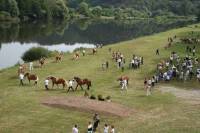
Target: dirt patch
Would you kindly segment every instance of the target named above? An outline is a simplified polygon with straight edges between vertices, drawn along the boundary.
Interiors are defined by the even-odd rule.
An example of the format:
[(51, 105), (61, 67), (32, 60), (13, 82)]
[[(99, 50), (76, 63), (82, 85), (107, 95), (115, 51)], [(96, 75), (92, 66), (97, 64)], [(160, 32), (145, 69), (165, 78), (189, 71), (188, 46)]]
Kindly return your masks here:
[(126, 117), (130, 115), (134, 112), (134, 110), (120, 104), (112, 102), (99, 101), (95, 100), (91, 100), (87, 98), (83, 97), (78, 97), (73, 96), (69, 97), (51, 97), (47, 98), (42, 101), (42, 104), (53, 107), (57, 107), (62, 108), (72, 109), (84, 112), (98, 113), (103, 114), (117, 116), (122, 117)]
[(169, 86), (161, 86), (163, 87), (159, 87), (159, 90), (164, 93), (171, 93), (176, 96), (176, 97), (181, 98), (185, 100), (185, 102), (193, 104), (200, 104), (200, 90), (195, 90), (197, 89), (191, 90), (187, 90), (175, 87)]

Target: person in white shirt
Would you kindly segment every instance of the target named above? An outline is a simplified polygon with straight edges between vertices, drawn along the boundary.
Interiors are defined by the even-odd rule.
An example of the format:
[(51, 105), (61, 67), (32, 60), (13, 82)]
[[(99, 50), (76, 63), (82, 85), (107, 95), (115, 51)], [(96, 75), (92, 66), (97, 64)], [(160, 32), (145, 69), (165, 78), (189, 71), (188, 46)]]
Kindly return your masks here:
[(19, 76), (20, 81), (20, 85), (24, 86), (22, 85), (24, 85), (23, 81), (24, 77), (24, 74), (20, 73)]
[(115, 133), (115, 130), (113, 125), (112, 124), (110, 133)]
[(71, 91), (70, 90), (71, 88), (74, 92), (73, 86), (74, 84), (74, 80), (69, 80), (68, 83), (68, 91), (67, 92)]
[(74, 126), (72, 129), (72, 133), (78, 133), (79, 132), (78, 127), (79, 126), (75, 125)]
[(83, 56), (85, 56), (86, 51), (84, 49), (82, 52)]
[(121, 66), (121, 62), (122, 62), (121, 58), (118, 58), (117, 62), (118, 64), (118, 68), (122, 67)]
[(46, 90), (49, 90), (48, 86), (49, 82), (49, 78), (46, 78), (44, 84), (45, 82), (45, 86)]
[(126, 89), (127, 91), (127, 80), (125, 79), (123, 80), (122, 81), (122, 89), (121, 87), (122, 90)]
[(30, 62), (29, 65), (29, 71), (31, 72), (33, 69), (33, 62)]
[(109, 127), (106, 123), (104, 126), (104, 133), (109, 133)]
[(146, 96), (152, 95), (151, 94), (151, 90), (152, 82), (150, 78), (149, 77), (147, 84), (148, 82), (148, 86), (146, 90)]

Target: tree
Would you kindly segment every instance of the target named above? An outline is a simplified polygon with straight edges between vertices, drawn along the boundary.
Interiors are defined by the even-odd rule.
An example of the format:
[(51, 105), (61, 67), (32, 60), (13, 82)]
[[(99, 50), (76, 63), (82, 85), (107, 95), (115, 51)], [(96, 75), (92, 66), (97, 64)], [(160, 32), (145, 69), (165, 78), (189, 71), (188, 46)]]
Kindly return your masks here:
[(89, 7), (87, 3), (86, 2), (82, 2), (79, 4), (78, 11), (79, 13), (87, 17), (91, 16), (90, 15)]
[(0, 0), (0, 11), (8, 12), (12, 17), (18, 17), (19, 15), (19, 9), (16, 1), (14, 0)]
[(101, 6), (97, 6), (93, 8), (92, 9), (92, 13), (95, 17), (99, 17), (103, 14), (101, 14), (102, 12), (102, 7)]

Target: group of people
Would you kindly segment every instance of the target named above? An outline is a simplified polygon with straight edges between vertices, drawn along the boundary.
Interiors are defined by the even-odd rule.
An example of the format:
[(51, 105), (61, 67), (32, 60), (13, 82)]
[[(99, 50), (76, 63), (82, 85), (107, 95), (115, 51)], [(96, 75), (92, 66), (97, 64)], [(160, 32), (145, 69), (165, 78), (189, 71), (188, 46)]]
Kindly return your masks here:
[(141, 68), (139, 67), (144, 64), (142, 63), (144, 62), (143, 59), (143, 57), (134, 55), (133, 56), (130, 63), (130, 68), (135, 69)]
[(188, 55), (187, 55), (183, 58), (179, 57), (177, 53), (176, 52), (172, 52), (169, 59), (158, 64), (157, 67), (158, 72), (157, 74), (158, 80), (170, 81), (172, 79), (184, 80), (185, 81), (189, 79), (191, 80), (195, 76), (198, 81), (200, 81), (200, 63), (198, 58), (192, 57)]
[[(98, 114), (96, 112), (93, 117), (93, 122), (89, 122), (87, 128), (87, 133), (95, 133), (96, 132), (100, 122), (100, 118)], [(115, 129), (113, 125), (110, 126), (107, 124), (104, 125), (103, 133), (115, 133)], [(79, 133), (79, 129), (77, 124), (76, 123), (72, 129), (72, 133)]]

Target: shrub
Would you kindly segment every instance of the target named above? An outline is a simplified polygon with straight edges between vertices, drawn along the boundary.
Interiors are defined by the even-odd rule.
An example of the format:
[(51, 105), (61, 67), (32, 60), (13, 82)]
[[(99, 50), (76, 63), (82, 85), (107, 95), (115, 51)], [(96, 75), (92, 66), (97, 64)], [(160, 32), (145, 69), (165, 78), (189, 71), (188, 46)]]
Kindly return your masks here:
[(90, 99), (96, 100), (94, 99), (96, 99), (95, 95), (92, 94), (90, 97)]
[(49, 56), (51, 52), (48, 50), (44, 48), (40, 47), (34, 47), (30, 49), (23, 54), (22, 59), (25, 61), (32, 61), (40, 59), (42, 57), (49, 57)]
[(98, 100), (101, 101), (105, 101), (105, 100), (102, 95), (98, 95)]

